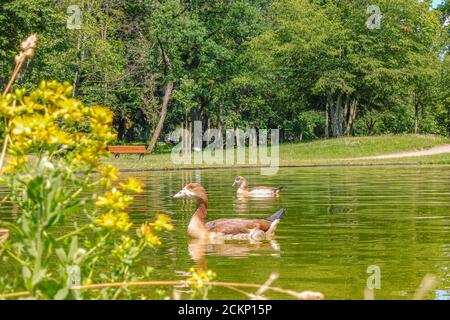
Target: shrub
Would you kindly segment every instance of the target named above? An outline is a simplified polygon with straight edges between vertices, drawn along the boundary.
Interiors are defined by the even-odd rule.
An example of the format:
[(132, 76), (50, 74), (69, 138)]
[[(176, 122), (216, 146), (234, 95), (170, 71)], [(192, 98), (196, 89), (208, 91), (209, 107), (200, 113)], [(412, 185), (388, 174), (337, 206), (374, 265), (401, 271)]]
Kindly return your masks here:
[(293, 138), (300, 140), (311, 140), (319, 138), (323, 136), (325, 131), (325, 113), (312, 110), (310, 111), (303, 111), (298, 115), (294, 116), (284, 124), (284, 129), (287, 140), (291, 140)]
[[(79, 100), (73, 98), (71, 85), (53, 82), (42, 82), (36, 90), (27, 95), (22, 88), (0, 98), (0, 115), (6, 119), (4, 125), (5, 141), (9, 154), (8, 165), (3, 171), (2, 180), (9, 185), (10, 193), (7, 197), (20, 212), (15, 222), (0, 221), (0, 225), (7, 233), (0, 242), (0, 258), (3, 263), (10, 263), (12, 272), (1, 277), (0, 292), (26, 291), (29, 298), (49, 299), (82, 298), (92, 293), (75, 290), (77, 285), (95, 282), (123, 282), (140, 279), (132, 268), (145, 248), (160, 244), (159, 233), (173, 229), (167, 216), (158, 214), (154, 221), (144, 223), (133, 232), (133, 225), (127, 210), (133, 199), (132, 194), (142, 192), (141, 182), (131, 178), (126, 182), (119, 182), (119, 174), (113, 166), (103, 164), (100, 158), (108, 156), (107, 144), (115, 138), (110, 129), (112, 118), (112, 112), (101, 106), (87, 107)], [(69, 231), (60, 227), (70, 216), (84, 214), (87, 222), (83, 225), (74, 224)], [(130, 292), (121, 287), (113, 289), (106, 289), (100, 292), (102, 298), (116, 298)], [(145, 270), (139, 274), (147, 275)]]

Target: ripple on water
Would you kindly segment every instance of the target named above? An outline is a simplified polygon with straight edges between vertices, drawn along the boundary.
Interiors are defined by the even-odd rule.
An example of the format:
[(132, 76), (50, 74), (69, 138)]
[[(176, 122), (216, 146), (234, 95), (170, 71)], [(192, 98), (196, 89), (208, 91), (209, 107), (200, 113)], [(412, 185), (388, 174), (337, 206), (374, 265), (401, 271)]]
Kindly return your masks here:
[[(138, 223), (151, 217), (156, 212), (165, 212), (172, 216), (176, 231), (165, 236), (163, 245), (156, 251), (147, 251), (141, 263), (155, 268), (154, 278), (163, 279), (184, 278), (174, 271), (186, 271), (192, 266), (214, 270), (221, 281), (263, 283), (272, 272), (280, 273), (275, 285), (289, 289), (322, 291), (329, 299), (361, 299), (366, 285), (368, 266), (377, 265), (381, 271), (381, 289), (375, 292), (376, 298), (395, 299), (407, 299), (412, 297), (423, 276), (429, 273), (436, 275), (440, 280), (431, 298), (438, 299), (450, 299), (450, 171), (448, 167), (368, 167), (282, 168), (275, 176), (260, 176), (260, 170), (217, 170), (128, 173), (146, 184), (146, 192), (136, 197), (132, 208), (132, 217)], [(187, 237), (186, 228), (194, 208), (192, 202), (172, 199), (172, 195), (189, 182), (201, 182), (209, 192), (208, 220), (225, 217), (266, 217), (283, 206), (288, 212), (279, 225), (276, 240), (257, 243), (230, 241), (222, 243), (204, 244)], [(237, 199), (231, 184), (237, 175), (245, 176), (251, 185), (287, 186), (278, 199)], [(10, 202), (4, 202), (1, 208), (2, 218), (13, 220), (18, 216)], [(239, 298), (235, 292), (224, 289), (212, 289), (210, 298)], [(0, 185), (0, 196), (6, 193), (5, 187)], [(74, 218), (83, 221), (82, 215)], [(270, 295), (276, 299), (284, 296)]]

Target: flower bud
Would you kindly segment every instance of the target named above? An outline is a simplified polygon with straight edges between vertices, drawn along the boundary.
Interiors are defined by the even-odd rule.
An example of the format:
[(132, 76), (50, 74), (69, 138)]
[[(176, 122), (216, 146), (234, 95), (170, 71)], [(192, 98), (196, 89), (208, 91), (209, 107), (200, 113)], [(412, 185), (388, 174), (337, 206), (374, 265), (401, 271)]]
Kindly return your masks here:
[(25, 57), (30, 58), (32, 58), (34, 56), (35, 50), (31, 48), (29, 49), (28, 49), (25, 51), (24, 52)]
[(36, 34), (33, 34), (29, 36), (25, 41), (21, 43), (21, 47), (22, 51), (26, 51), (29, 49), (34, 49), (36, 48), (37, 38)]

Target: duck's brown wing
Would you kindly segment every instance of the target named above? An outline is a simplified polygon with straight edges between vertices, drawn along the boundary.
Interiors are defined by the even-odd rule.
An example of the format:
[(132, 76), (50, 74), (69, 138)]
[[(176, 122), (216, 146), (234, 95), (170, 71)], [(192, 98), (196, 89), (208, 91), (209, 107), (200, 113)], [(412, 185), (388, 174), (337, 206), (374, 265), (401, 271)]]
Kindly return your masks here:
[(220, 219), (212, 221), (206, 223), (206, 227), (212, 232), (218, 232), (226, 234), (236, 234), (249, 233), (252, 229), (257, 228), (263, 231), (267, 231), (270, 227), (271, 221), (266, 220), (262, 219), (248, 219), (232, 218), (230, 219)]
[(254, 187), (249, 189), (249, 192), (276, 192), (288, 188), (285, 186), (273, 187), (259, 186), (258, 187)]

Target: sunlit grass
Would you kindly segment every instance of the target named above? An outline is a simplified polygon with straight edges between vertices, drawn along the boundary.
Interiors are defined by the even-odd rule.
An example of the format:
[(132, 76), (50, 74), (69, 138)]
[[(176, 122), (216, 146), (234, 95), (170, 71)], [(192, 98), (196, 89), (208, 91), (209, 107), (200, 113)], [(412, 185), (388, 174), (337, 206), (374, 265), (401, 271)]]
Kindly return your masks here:
[[(350, 164), (408, 163), (429, 164), (450, 164), (450, 153), (428, 156), (370, 160), (351, 160), (351, 158), (357, 158), (409, 151), (424, 150), (443, 144), (450, 143), (450, 139), (446, 137), (430, 135), (385, 135), (383, 136), (359, 137), (344, 137), (336, 139), (321, 140), (302, 143), (289, 143), (280, 145), (280, 166), (311, 165)], [(160, 154), (150, 154), (139, 160), (137, 155), (123, 155), (118, 158), (111, 157), (106, 161), (113, 164), (120, 169), (138, 170), (143, 169), (164, 169), (187, 168), (230, 167), (252, 166), (256, 164), (232, 164), (228, 163), (210, 164), (176, 164), (172, 162), (170, 152)], [(255, 165), (265, 165), (259, 163)]]

